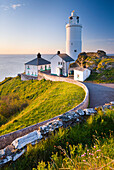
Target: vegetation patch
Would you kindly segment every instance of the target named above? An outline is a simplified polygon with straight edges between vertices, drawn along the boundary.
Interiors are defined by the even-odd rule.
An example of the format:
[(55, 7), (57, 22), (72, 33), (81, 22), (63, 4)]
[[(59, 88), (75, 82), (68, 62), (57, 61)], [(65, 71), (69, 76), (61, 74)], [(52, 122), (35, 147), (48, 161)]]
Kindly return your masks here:
[(34, 146), (30, 145), (27, 146), (27, 152), (20, 158), (16, 161), (8, 164), (2, 169), (9, 170), (14, 170), (18, 169), (23, 170), (34, 169), (35, 168), (40, 170), (41, 169), (53, 170), (57, 169), (72, 169), (70, 170), (77, 169), (113, 169), (114, 167), (114, 148), (113, 132), (114, 128), (113, 126), (114, 116), (114, 110), (107, 110), (104, 115), (102, 111), (99, 111), (97, 115), (91, 116), (88, 118), (87, 122), (80, 124), (78, 124), (73, 127), (72, 127), (65, 129), (61, 129), (50, 137), (45, 140), (40, 141), (39, 143)]
[(2, 135), (13, 131), (18, 130), (37, 123), (48, 119), (61, 114), (73, 108), (83, 101), (85, 94), (84, 90), (80, 87), (70, 83), (62, 82), (55, 82), (43, 80), (39, 81), (37, 80), (21, 81), (19, 77), (15, 77), (17, 78), (10, 79), (2, 84), (0, 86), (0, 126), (1, 124), (0, 131), (0, 135)]

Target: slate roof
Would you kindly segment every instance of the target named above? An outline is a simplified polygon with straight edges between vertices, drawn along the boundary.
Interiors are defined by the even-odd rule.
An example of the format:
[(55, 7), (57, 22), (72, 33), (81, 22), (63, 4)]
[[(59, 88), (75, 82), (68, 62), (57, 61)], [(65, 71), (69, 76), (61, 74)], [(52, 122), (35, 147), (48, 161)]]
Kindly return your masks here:
[(76, 67), (72, 69), (74, 69), (75, 70), (82, 71), (89, 70), (87, 68), (77, 67)]
[(27, 65), (37, 65), (35, 66), (39, 65), (43, 65), (50, 64), (52, 63), (42, 58), (38, 58), (38, 60), (37, 62), (37, 58), (36, 58), (24, 64)]
[(65, 61), (67, 62), (74, 61), (70, 56), (64, 53), (60, 54), (56, 54), (59, 56)]

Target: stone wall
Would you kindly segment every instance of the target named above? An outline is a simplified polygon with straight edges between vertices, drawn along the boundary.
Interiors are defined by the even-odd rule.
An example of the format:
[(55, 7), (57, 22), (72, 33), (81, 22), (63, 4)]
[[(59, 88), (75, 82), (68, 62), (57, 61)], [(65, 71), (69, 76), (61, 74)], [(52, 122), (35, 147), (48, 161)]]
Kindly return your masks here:
[[(53, 118), (43, 122), (35, 124), (35, 125), (30, 126), (23, 129), (12, 132), (11, 133), (0, 136), (0, 149), (1, 149), (12, 143), (12, 141), (16, 140), (15, 139), (25, 135), (35, 130), (38, 130), (38, 128), (46, 123), (51, 121), (54, 120), (59, 119), (57, 118), (61, 115), (57, 116)], [(84, 89), (86, 94), (84, 99), (82, 103), (79, 104), (79, 105), (69, 111), (75, 111), (79, 109), (84, 109), (88, 107), (89, 99), (89, 92), (87, 88), (84, 84), (74, 80), (67, 78), (63, 77), (59, 77), (46, 74), (39, 72), (38, 75), (39, 75), (39, 79), (45, 78), (47, 80), (58, 81), (62, 81), (75, 84), (83, 88)]]
[(36, 79), (37, 81), (37, 75), (36, 77), (34, 76), (27, 75), (23, 74), (21, 74), (21, 80), (24, 81), (33, 79), (34, 81)]

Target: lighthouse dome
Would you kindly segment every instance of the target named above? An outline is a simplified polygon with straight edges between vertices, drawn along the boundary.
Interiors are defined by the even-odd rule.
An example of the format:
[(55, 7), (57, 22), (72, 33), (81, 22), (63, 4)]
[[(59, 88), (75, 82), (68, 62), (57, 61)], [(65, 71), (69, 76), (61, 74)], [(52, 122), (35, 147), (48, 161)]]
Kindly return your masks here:
[(74, 10), (71, 12), (71, 16), (75, 16), (76, 17), (77, 16), (75, 11)]

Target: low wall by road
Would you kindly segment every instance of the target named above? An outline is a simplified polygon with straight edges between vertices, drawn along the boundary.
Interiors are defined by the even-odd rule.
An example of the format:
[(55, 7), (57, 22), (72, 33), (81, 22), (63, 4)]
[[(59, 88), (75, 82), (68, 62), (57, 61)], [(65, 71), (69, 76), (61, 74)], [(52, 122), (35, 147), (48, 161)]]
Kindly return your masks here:
[[(15, 139), (25, 135), (35, 130), (38, 130), (38, 128), (46, 123), (51, 121), (54, 120), (59, 119), (57, 118), (61, 115), (57, 116), (53, 118), (40, 123), (38, 123), (34, 125), (27, 127), (23, 129), (12, 132), (11, 133), (0, 136), (0, 149), (4, 148), (8, 145), (12, 143), (12, 141), (16, 140)], [(39, 72), (39, 79), (45, 78), (46, 80), (57, 81), (62, 81), (75, 84), (83, 88), (85, 92), (86, 95), (85, 96), (84, 100), (79, 105), (69, 111), (75, 111), (79, 109), (84, 109), (88, 107), (89, 99), (89, 92), (87, 88), (84, 84), (74, 80), (68, 78), (62, 77), (60, 77), (49, 75)]]

